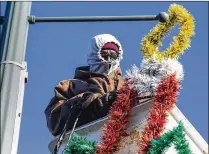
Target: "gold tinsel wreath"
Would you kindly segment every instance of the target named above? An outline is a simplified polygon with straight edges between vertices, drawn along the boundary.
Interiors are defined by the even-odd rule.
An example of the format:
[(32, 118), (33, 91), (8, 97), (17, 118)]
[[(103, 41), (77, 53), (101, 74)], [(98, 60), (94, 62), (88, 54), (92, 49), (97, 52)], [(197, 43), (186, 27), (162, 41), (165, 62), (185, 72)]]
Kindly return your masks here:
[[(171, 4), (168, 11), (169, 19), (167, 22), (157, 24), (147, 35), (143, 38), (141, 46), (141, 50), (144, 54), (144, 58), (151, 58), (155, 57), (158, 60), (160, 60), (168, 58), (177, 59), (180, 54), (183, 54), (184, 50), (190, 47), (190, 42), (191, 42), (190, 38), (194, 35), (194, 19), (192, 15), (182, 6), (175, 4)], [(166, 50), (162, 52), (158, 50), (158, 46), (162, 46), (161, 39), (163, 39), (165, 34), (169, 32), (174, 26), (175, 24), (179, 24), (180, 26), (178, 35), (173, 37), (173, 41)]]

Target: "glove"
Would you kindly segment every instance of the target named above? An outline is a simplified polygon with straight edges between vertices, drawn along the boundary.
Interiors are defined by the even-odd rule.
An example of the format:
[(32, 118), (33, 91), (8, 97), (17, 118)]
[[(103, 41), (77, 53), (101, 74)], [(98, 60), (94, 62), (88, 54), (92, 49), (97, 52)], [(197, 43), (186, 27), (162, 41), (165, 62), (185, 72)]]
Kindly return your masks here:
[(108, 102), (112, 103), (116, 100), (117, 96), (117, 92), (115, 91), (113, 92), (109, 92), (108, 95)]
[(72, 102), (74, 103), (70, 102), (68, 101), (70, 100), (66, 100), (65, 104), (63, 105), (70, 110), (72, 109), (78, 111), (80, 111), (84, 109), (83, 104), (82, 106), (82, 102), (78, 101)]
[(96, 100), (98, 102), (96, 104), (97, 108), (102, 108), (107, 107), (108, 109), (110, 105), (111, 106), (114, 101), (116, 100), (117, 96), (117, 92), (111, 92), (107, 93), (100, 97)]

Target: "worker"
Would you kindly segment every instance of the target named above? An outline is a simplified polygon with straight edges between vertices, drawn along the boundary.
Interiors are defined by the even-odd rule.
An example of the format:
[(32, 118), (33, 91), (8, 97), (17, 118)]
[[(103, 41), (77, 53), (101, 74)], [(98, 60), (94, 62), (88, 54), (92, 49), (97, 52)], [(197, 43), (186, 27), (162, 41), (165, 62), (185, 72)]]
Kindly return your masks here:
[(69, 127), (67, 130), (73, 129), (72, 128), (78, 112), (82, 111), (76, 126), (77, 127), (88, 123), (103, 117), (107, 115), (110, 108), (112, 104), (115, 100), (117, 95), (117, 91), (121, 88), (123, 83), (122, 74), (120, 67), (120, 63), (123, 58), (123, 52), (122, 47), (119, 41), (113, 36), (109, 34), (100, 34), (93, 37), (90, 47), (91, 48), (90, 52), (87, 57), (88, 66), (84, 66), (76, 68), (75, 74), (73, 79), (68, 80), (64, 80), (57, 84), (54, 89), (55, 95), (51, 100), (45, 110), (46, 119), (48, 128), (53, 135), (56, 136), (60, 134), (67, 120), (69, 113), (71, 113), (69, 123)]

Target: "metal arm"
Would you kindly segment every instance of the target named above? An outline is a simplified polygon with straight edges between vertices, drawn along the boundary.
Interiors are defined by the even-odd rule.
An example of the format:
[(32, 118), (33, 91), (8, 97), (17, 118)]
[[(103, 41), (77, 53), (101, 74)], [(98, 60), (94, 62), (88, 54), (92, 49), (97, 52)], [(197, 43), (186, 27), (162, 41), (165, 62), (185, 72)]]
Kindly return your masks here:
[[(77, 17), (44, 17), (28, 16), (28, 21), (30, 24), (34, 24), (38, 22), (93, 22), (116, 21), (148, 21), (159, 20), (160, 22), (164, 22), (168, 21), (169, 18), (167, 13), (163, 12), (162, 12), (157, 15), (151, 15), (133, 16), (95, 16)], [(3, 24), (4, 18), (3, 16), (0, 16), (0, 24)]]
[(96, 22), (113, 21), (146, 21), (159, 20), (161, 22), (166, 22), (168, 19), (168, 14), (164, 12), (162, 12), (157, 15), (152, 15), (134, 16), (95, 16), (77, 17), (42, 17), (28, 16), (28, 20), (30, 24), (35, 24), (37, 22)]

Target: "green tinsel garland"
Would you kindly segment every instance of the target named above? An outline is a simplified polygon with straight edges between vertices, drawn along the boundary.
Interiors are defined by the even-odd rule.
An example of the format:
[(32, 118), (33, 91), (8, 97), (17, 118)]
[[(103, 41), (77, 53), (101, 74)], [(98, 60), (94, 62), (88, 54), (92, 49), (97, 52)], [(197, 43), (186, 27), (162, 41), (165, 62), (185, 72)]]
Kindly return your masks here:
[[(182, 122), (179, 122), (179, 126), (170, 131), (164, 134), (157, 140), (152, 139), (151, 142), (152, 145), (150, 150), (149, 150), (148, 154), (160, 154), (165, 153), (165, 149), (166, 150), (173, 144), (178, 154), (192, 154), (191, 149), (190, 151), (189, 145), (186, 139), (185, 138), (184, 126), (183, 126)], [(87, 137), (78, 136), (75, 132), (70, 142), (69, 141), (63, 154), (94, 154), (96, 151), (96, 142), (94, 141), (89, 141), (85, 138)]]
[(89, 141), (84, 137), (80, 136), (75, 133), (74, 132), (72, 139), (67, 144), (66, 148), (63, 153), (64, 154), (94, 154), (96, 150), (96, 142), (94, 141)]
[(157, 140), (152, 139), (151, 142), (152, 146), (148, 153), (149, 154), (160, 154), (165, 153), (165, 150), (169, 148), (173, 142), (177, 153), (180, 154), (192, 154), (191, 149), (190, 151), (189, 145), (186, 139), (185, 138), (184, 126), (183, 125), (180, 121), (178, 127), (174, 128), (173, 130), (169, 131), (161, 136), (162, 137)]

